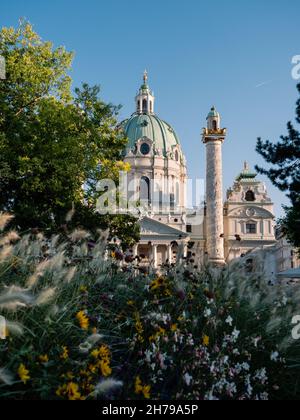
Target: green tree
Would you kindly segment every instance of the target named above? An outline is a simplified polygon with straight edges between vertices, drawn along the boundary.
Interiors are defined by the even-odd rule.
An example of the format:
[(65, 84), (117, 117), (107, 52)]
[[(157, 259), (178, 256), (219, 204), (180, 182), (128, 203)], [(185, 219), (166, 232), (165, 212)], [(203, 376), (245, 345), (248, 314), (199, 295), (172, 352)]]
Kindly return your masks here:
[[(99, 96), (100, 90), (99, 86), (91, 87), (85, 84), (72, 95), (70, 72), (73, 54), (62, 48), (54, 48), (51, 43), (42, 41), (28, 22), (21, 22), (17, 29), (3, 28), (0, 33), (0, 53), (6, 60), (6, 80), (0, 80), (0, 210), (11, 212), (15, 215), (15, 223), (23, 230), (34, 227), (52, 231), (65, 223), (65, 216), (71, 208), (75, 207), (75, 216), (72, 223), (93, 230), (110, 227), (113, 234), (119, 233), (120, 239), (131, 245), (138, 237), (138, 231), (132, 218), (125, 216), (111, 217), (102, 217), (95, 212), (95, 205), (97, 198), (96, 184), (104, 176), (116, 180), (117, 171), (130, 169), (122, 162), (122, 152), (127, 141), (122, 131), (116, 129), (119, 107), (104, 103)], [(127, 235), (129, 225), (131, 234)]]
[[(259, 138), (257, 144), (256, 150), (267, 162), (273, 165), (270, 169), (266, 169), (259, 167), (255, 168), (262, 174), (267, 175), (274, 185), (278, 187), (281, 191), (285, 191), (290, 199), (293, 207), (286, 207), (286, 217), (281, 220), (281, 224), (288, 237), (295, 246), (300, 247), (300, 160), (300, 132), (295, 129), (293, 124), (290, 121), (287, 126), (288, 130), (288, 135), (280, 137), (280, 141), (275, 144), (269, 141), (264, 142)], [(296, 121), (300, 125), (300, 97), (297, 102), (296, 113)], [(300, 94), (300, 83), (297, 88)]]

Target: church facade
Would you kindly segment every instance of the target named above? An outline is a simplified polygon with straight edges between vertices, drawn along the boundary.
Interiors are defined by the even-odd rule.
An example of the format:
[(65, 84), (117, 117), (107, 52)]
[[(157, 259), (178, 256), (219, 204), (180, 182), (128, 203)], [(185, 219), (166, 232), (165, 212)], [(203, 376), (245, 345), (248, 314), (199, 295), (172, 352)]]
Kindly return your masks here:
[(129, 119), (123, 121), (120, 125), (129, 139), (124, 158), (131, 168), (128, 178), (128, 192), (130, 200), (138, 203), (140, 210), (141, 239), (132, 252), (140, 256), (145, 263), (157, 268), (166, 263), (173, 263), (180, 259), (188, 258), (201, 265), (207, 261), (217, 265), (222, 265), (234, 259), (246, 256), (255, 250), (263, 249), (276, 245), (273, 205), (265, 186), (250, 169), (247, 162), (228, 191), (226, 200), (223, 199), (223, 183), (222, 150), (226, 137), (226, 129), (222, 128), (220, 115), (214, 107), (209, 112), (202, 135), (202, 140), (206, 154), (206, 186), (205, 199), (202, 205), (188, 207), (188, 184), (187, 163), (178, 137), (172, 126), (160, 118), (155, 112), (155, 98), (148, 84), (148, 77), (145, 71), (142, 85), (135, 98), (136, 109)]

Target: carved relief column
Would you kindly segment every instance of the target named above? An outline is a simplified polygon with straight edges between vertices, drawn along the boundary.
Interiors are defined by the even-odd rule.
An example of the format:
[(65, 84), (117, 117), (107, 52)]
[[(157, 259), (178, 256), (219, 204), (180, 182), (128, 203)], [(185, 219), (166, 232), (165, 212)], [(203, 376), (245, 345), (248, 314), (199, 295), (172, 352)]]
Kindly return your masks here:
[(203, 142), (206, 146), (206, 196), (207, 214), (206, 219), (207, 233), (207, 249), (209, 261), (214, 264), (221, 265), (225, 264), (224, 249), (224, 229), (223, 206), (222, 149), (226, 134), (226, 130), (220, 128), (220, 116), (213, 107), (207, 118), (208, 123), (207, 127), (203, 131)]

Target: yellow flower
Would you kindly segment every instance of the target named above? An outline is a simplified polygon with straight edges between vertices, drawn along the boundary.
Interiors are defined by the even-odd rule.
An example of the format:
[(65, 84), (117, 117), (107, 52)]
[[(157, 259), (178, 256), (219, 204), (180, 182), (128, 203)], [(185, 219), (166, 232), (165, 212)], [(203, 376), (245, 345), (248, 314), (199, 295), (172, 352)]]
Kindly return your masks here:
[(71, 382), (67, 385), (66, 390), (66, 391), (69, 400), (82, 400), (85, 398), (83, 397), (82, 397), (79, 391), (79, 387), (76, 383), (72, 382)]
[(205, 335), (204, 334), (203, 341), (203, 345), (207, 347), (209, 345), (210, 341), (210, 340), (209, 336)]
[(171, 330), (172, 332), (176, 332), (178, 329), (178, 328), (177, 324), (172, 324), (171, 326)]
[(136, 319), (135, 327), (138, 334), (142, 334), (143, 332), (143, 327), (141, 322), (139, 318)]
[(47, 354), (45, 355), (40, 355), (39, 358), (40, 363), (47, 363), (49, 362), (49, 358)]
[(97, 365), (90, 364), (88, 367), (91, 373), (95, 374), (97, 371)]
[(86, 293), (88, 291), (87, 287), (82, 285), (81, 287), (80, 285), (80, 292), (82, 293)]
[(166, 334), (166, 330), (164, 328), (160, 327), (159, 328), (158, 334), (161, 336), (165, 335)]
[(79, 391), (79, 387), (76, 383), (72, 382), (67, 383), (69, 384), (65, 384), (59, 387), (56, 391), (56, 395), (60, 397), (62, 397), (67, 396), (69, 400), (85, 400), (85, 399), (81, 394)]
[(96, 360), (99, 356), (99, 350), (96, 349), (91, 352), (91, 356), (95, 358)]
[(142, 392), (144, 396), (145, 399), (150, 399), (150, 395), (151, 387), (150, 385), (146, 386), (143, 386)]
[(67, 379), (72, 380), (73, 380), (75, 376), (74, 375), (72, 372), (67, 372), (65, 376)]
[(135, 382), (135, 394), (140, 395), (138, 394), (143, 394), (144, 398), (146, 399), (150, 399), (150, 395), (151, 387), (150, 385), (142, 385), (142, 382), (139, 376), (137, 376)]
[(103, 345), (99, 348), (99, 354), (101, 358), (110, 358), (110, 351), (108, 347), (109, 346)]
[(165, 286), (165, 279), (162, 277), (160, 277), (156, 279), (150, 284), (150, 288), (153, 292), (154, 291), (164, 286)]
[(19, 368), (18, 369), (18, 374), (22, 382), (25, 384), (30, 380), (29, 371), (30, 370), (27, 370), (24, 364), (20, 364)]
[(104, 377), (107, 377), (111, 375), (112, 371), (112, 370), (109, 365), (109, 362), (106, 360), (101, 360), (100, 362), (100, 366), (101, 372)]
[(108, 347), (109, 346), (103, 345), (98, 349), (96, 349), (91, 352), (91, 356), (95, 358), (96, 359), (100, 357), (100, 358), (105, 359), (110, 359), (110, 351)]
[(89, 320), (84, 311), (81, 311), (77, 313), (76, 317), (78, 321), (81, 328), (85, 330), (87, 330), (89, 326)]
[(129, 300), (127, 303), (128, 306), (134, 306), (135, 304), (136, 303), (132, 300)]
[(114, 259), (116, 257), (116, 253), (114, 252), (115, 251), (111, 252), (111, 257)]
[(66, 391), (66, 385), (61, 385), (63, 386), (59, 386), (56, 391), (56, 395), (60, 397), (64, 396)]
[(65, 346), (62, 347), (63, 351), (60, 356), (60, 359), (65, 360), (67, 360), (69, 356), (69, 351), (67, 347)]
[(141, 393), (143, 388), (142, 386), (142, 382), (139, 376), (137, 376), (135, 382), (135, 393), (137, 394)]

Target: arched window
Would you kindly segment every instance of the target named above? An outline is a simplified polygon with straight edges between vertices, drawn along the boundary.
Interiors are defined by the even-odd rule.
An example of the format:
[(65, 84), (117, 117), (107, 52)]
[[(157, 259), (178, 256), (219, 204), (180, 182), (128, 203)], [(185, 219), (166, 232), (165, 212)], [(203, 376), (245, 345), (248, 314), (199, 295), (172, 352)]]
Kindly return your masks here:
[(153, 108), (152, 107), (152, 101), (150, 101), (150, 112), (152, 113)]
[(254, 202), (255, 200), (255, 195), (253, 191), (249, 190), (250, 191), (247, 191), (245, 196), (245, 200), (249, 202)]
[(144, 98), (142, 104), (143, 112), (147, 112), (147, 100), (145, 99)]
[(179, 182), (176, 182), (176, 198), (175, 196), (176, 203), (174, 204), (179, 205), (180, 201), (180, 187)]
[(140, 200), (141, 202), (150, 204), (151, 200), (150, 187), (150, 181), (148, 177), (143, 177), (141, 178), (140, 187)]
[(163, 193), (161, 189), (159, 192), (159, 210), (161, 214), (163, 207)]
[(175, 207), (175, 195), (176, 194), (172, 193), (170, 195), (170, 209), (171, 213), (174, 213)]
[(213, 127), (213, 130), (216, 131), (217, 131), (217, 121), (215, 120), (214, 119), (212, 123)]
[(138, 100), (137, 105), (137, 111), (140, 112), (140, 100)]
[(175, 152), (175, 159), (178, 163), (179, 159), (179, 154), (177, 150)]

